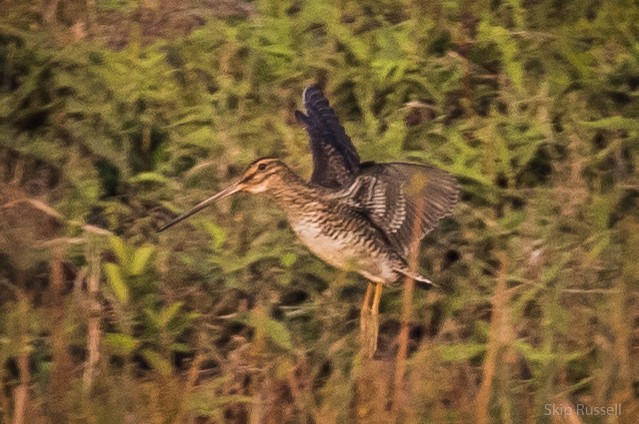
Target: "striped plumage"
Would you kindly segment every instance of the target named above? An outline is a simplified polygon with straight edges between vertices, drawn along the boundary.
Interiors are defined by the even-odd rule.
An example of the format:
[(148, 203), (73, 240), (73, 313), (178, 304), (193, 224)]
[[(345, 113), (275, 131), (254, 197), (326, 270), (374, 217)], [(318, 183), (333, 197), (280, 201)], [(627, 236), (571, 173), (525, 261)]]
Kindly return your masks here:
[[(374, 245), (384, 245), (385, 258), (383, 266), (375, 259), (376, 266), (366, 267), (359, 264), (371, 262), (361, 258), (367, 254), (365, 246), (350, 260), (351, 268), (373, 282), (393, 283), (403, 274), (408, 274), (407, 259), (411, 241), (415, 236), (420, 240), (434, 228), (440, 220), (450, 214), (459, 197), (458, 187), (454, 178), (446, 172), (433, 166), (407, 163), (387, 163), (361, 162), (357, 152), (328, 101), (317, 87), (311, 85), (303, 94), (306, 114), (296, 111), (296, 118), (304, 124), (309, 134), (314, 167), (310, 182), (321, 195), (325, 204), (337, 201), (344, 216), (353, 216), (366, 228), (367, 237), (375, 238)], [(350, 269), (333, 263), (311, 246), (313, 240), (306, 240), (300, 236), (307, 246), (320, 257), (338, 268)], [(413, 275), (416, 281), (429, 284), (429, 280), (418, 275)], [(371, 277), (371, 268), (380, 272), (375, 278)], [(351, 237), (362, 234), (363, 230), (358, 230)], [(301, 232), (292, 225), (299, 237)]]
[[(285, 213), (292, 228), (301, 241), (316, 255), (331, 265), (343, 270), (358, 272), (370, 281), (387, 284), (393, 283), (408, 272), (406, 259), (415, 224), (413, 220), (417, 215), (419, 197), (426, 193), (423, 210), (417, 225), (420, 240), (442, 218), (450, 213), (451, 207), (457, 199), (457, 190), (452, 177), (437, 168), (403, 163), (367, 164), (353, 177), (350, 185), (342, 189), (328, 188), (303, 180), (282, 162), (273, 158), (264, 158), (256, 161), (249, 167), (242, 180), (244, 184), (256, 187), (247, 191), (266, 192)], [(416, 176), (427, 178), (425, 188), (411, 195), (410, 184), (420, 182), (410, 178)], [(429, 284), (429, 279), (416, 275), (416, 281)], [(262, 189), (262, 179), (269, 182), (268, 188)], [(259, 170), (260, 165), (265, 169)]]
[(239, 181), (197, 205), (190, 211), (163, 226), (159, 231), (166, 229), (220, 199), (241, 191), (266, 194), (285, 212), (293, 230), (304, 244), (321, 259), (342, 270), (357, 272), (376, 285), (372, 306), (368, 306), (373, 291), (371, 283), (367, 290), (362, 313), (374, 316), (373, 342), (369, 342), (369, 354), (375, 351), (377, 332), (377, 313), (382, 285), (394, 283), (406, 274), (422, 285), (432, 284), (429, 280), (408, 270), (407, 259), (411, 243), (416, 237), (419, 241), (436, 226), (439, 221), (450, 213), (458, 198), (458, 187), (454, 177), (435, 166), (406, 163), (387, 163), (361, 162), (356, 150), (326, 98), (316, 86), (310, 86), (303, 93), (306, 115), (298, 110), (295, 115), (308, 131), (313, 160), (313, 171), (309, 182), (304, 181), (278, 159), (270, 158), (258, 159), (249, 166)]
[[(455, 179), (448, 173), (434, 166), (408, 163), (388, 163), (360, 162), (357, 152), (322, 92), (314, 85), (304, 91), (305, 114), (297, 110), (296, 116), (305, 126), (309, 134), (314, 167), (310, 182), (304, 181), (277, 158), (261, 158), (250, 165), (239, 182), (199, 204), (189, 212), (162, 227), (161, 231), (202, 209), (214, 201), (239, 191), (264, 192), (271, 196), (285, 212), (294, 231), (305, 245), (315, 254), (333, 266), (344, 270), (358, 272), (372, 282), (390, 284), (408, 273), (407, 258), (411, 241), (415, 236), (420, 240), (437, 225), (439, 221), (450, 213), (458, 198), (458, 189)], [(418, 275), (413, 275), (418, 282), (429, 284), (430, 280)]]
[(351, 205), (337, 194), (346, 192), (316, 186), (301, 179), (283, 163), (276, 159), (262, 159), (256, 164), (267, 164), (267, 171), (270, 167), (277, 169), (278, 176), (273, 178), (279, 178), (282, 184), (275, 184), (268, 194), (285, 213), (293, 230), (303, 243), (316, 255), (331, 265), (343, 270), (356, 271), (371, 281), (381, 283), (392, 283), (398, 279), (397, 270), (405, 270), (405, 261), (388, 243), (383, 233), (373, 225), (360, 208)]

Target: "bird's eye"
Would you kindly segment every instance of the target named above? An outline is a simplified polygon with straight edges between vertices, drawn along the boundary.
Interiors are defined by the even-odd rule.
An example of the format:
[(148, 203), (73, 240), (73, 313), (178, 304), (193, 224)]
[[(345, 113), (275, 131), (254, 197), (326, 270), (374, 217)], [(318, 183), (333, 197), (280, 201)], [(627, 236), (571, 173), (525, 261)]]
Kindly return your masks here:
[(267, 165), (264, 163), (262, 163), (258, 165), (258, 170), (262, 171), (265, 170)]

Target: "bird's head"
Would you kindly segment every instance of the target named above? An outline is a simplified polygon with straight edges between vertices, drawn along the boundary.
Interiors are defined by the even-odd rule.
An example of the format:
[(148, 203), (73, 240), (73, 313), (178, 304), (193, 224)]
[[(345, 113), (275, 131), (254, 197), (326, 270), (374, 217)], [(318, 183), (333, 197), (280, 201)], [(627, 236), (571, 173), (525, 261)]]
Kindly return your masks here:
[(272, 158), (261, 158), (250, 164), (245, 171), (240, 179), (221, 191), (199, 203), (186, 213), (174, 219), (158, 229), (158, 232), (163, 231), (198, 212), (216, 201), (223, 199), (241, 191), (246, 191), (252, 193), (260, 193), (285, 183), (283, 176), (288, 169), (286, 165), (278, 159)]
[(278, 159), (272, 158), (262, 158), (255, 161), (249, 165), (243, 174), (241, 179), (235, 184), (239, 186), (237, 191), (247, 191), (251, 193), (259, 193), (267, 191), (274, 186), (283, 183), (282, 174), (288, 169), (286, 165)]

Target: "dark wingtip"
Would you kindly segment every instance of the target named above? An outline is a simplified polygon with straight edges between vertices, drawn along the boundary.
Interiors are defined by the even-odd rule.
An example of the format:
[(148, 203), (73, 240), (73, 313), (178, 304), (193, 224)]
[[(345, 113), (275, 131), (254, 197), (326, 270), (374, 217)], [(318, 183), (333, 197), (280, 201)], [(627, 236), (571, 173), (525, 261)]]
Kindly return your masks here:
[(307, 126), (310, 125), (309, 117), (302, 112), (298, 110), (296, 110), (294, 114), (294, 115), (298, 122)]
[(415, 279), (415, 287), (416, 287), (421, 290), (430, 290), (435, 288), (439, 288), (439, 286), (429, 281), (428, 282), (417, 279)]
[(363, 169), (372, 168), (372, 167), (377, 165), (378, 164), (374, 161), (366, 161), (359, 164), (359, 169)]
[(311, 95), (315, 93), (319, 93), (323, 95), (322, 89), (316, 84), (314, 83), (309, 85), (304, 89), (303, 94), (303, 98), (307, 98), (307, 95)]
[(306, 87), (303, 93), (303, 99), (305, 104), (313, 103), (324, 100), (328, 105), (328, 101), (322, 90), (317, 84), (313, 84)]
[(416, 272), (412, 272), (406, 269), (397, 269), (396, 267), (395, 271), (413, 280), (415, 284), (415, 286), (423, 290), (429, 290), (435, 287), (439, 286), (425, 277)]

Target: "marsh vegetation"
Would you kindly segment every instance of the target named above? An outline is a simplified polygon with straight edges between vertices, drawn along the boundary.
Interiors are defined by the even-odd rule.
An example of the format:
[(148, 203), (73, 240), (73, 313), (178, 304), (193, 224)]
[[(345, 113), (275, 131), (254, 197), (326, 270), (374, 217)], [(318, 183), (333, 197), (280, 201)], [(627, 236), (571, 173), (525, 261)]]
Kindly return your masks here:
[[(639, 6), (633, 1), (420, 1), (238, 1), (25, 0), (0, 2), (0, 300), (0, 423), (428, 423), (639, 422), (639, 32)], [(422, 243), (419, 270), (441, 288), (414, 294), (406, 374), (401, 386), (393, 386), (402, 290), (387, 290), (382, 301), (379, 358), (369, 362), (358, 359), (358, 310), (367, 282), (328, 267), (296, 242), (281, 213), (259, 197), (238, 196), (159, 236), (154, 229), (235, 179), (254, 158), (276, 155), (305, 177), (311, 170), (306, 133), (293, 117), (304, 86), (314, 82), (322, 85), (364, 160), (430, 162), (456, 175), (463, 190), (456, 212)], [(580, 416), (550, 412), (621, 405), (620, 416)], [(399, 399), (402, 408), (389, 407), (389, 399)]]

